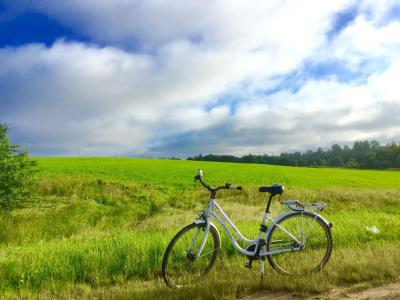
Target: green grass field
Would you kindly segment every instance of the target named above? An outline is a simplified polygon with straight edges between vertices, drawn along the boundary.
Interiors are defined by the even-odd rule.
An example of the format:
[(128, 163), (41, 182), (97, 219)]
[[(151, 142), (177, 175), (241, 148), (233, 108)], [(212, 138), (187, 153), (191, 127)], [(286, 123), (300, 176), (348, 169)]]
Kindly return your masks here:
[[(37, 197), (20, 209), (0, 212), (0, 293), (6, 297), (58, 298), (149, 299), (185, 299), (190, 298), (231, 299), (262, 290), (290, 290), (304, 296), (327, 291), (335, 286), (362, 284), (366, 286), (400, 279), (400, 171), (346, 170), (342, 169), (285, 167), (261, 165), (146, 159), (75, 158), (38, 158), (40, 169)], [(222, 247), (216, 266), (207, 280), (198, 286), (177, 290), (166, 288), (160, 277), (162, 255), (169, 241), (178, 230), (196, 219), (196, 212), (206, 206), (208, 194), (200, 185), (192, 182), (198, 168), (203, 169), (206, 181), (216, 186), (228, 182), (243, 186), (244, 191), (227, 191), (220, 194), (219, 202), (241, 231), (249, 237), (256, 237), (265, 204), (265, 196), (258, 192), (258, 186), (279, 182), (287, 187), (282, 199), (298, 199), (303, 202), (324, 201), (329, 205), (322, 215), (334, 224), (333, 230), (334, 246), (331, 260), (321, 273), (299, 277), (279, 275), (268, 267), (266, 279), (262, 284), (259, 279), (259, 264), (255, 262), (252, 270), (244, 269), (245, 258), (234, 250), (221, 230)], [(281, 213), (285, 208), (276, 200), (271, 208), (274, 215)], [(372, 233), (365, 228), (373, 226), (379, 227), (380, 233)]]

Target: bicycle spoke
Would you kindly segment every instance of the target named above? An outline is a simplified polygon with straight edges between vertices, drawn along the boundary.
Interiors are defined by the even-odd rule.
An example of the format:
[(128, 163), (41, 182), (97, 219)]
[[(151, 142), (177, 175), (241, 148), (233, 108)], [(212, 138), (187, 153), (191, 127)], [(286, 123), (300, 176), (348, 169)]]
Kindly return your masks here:
[(191, 284), (201, 279), (202, 276), (208, 273), (215, 261), (219, 248), (220, 243), (218, 235), (215, 229), (211, 227), (205, 240), (205, 241), (201, 256), (196, 257), (206, 233), (200, 225), (192, 224), (185, 228), (175, 236), (168, 247), (163, 260), (163, 272), (164, 280), (170, 285), (179, 287)]
[(307, 242), (306, 241), (312, 229), (313, 227), (314, 229), (314, 227), (317, 223), (316, 222), (312, 222), (312, 226), (311, 229), (309, 229), (307, 234), (306, 235), (305, 240), (304, 238), (303, 242)]
[[(288, 238), (289, 236), (277, 226), (272, 230), (268, 239), (268, 251), (288, 250), (281, 253), (267, 256), (268, 260), (273, 267), (277, 270), (284, 273), (298, 274), (302, 274), (321, 269), (326, 262), (330, 255), (331, 247), (331, 239), (329, 229), (321, 223), (317, 221), (315, 215), (306, 212), (294, 213), (281, 220), (278, 224), (292, 234), (296, 233), (296, 237), (304, 244), (304, 248), (299, 248), (294, 240)], [(298, 250), (293, 252), (294, 248)], [(277, 244), (275, 241), (279, 241)]]
[(193, 238), (192, 242), (187, 250), (189, 252), (191, 251), (196, 241), (198, 236), (201, 229), (199, 228), (198, 228), (194, 238)]
[(217, 248), (215, 249), (210, 251), (205, 254), (203, 254), (197, 257), (199, 258), (207, 255), (214, 252), (219, 250), (219, 248)]

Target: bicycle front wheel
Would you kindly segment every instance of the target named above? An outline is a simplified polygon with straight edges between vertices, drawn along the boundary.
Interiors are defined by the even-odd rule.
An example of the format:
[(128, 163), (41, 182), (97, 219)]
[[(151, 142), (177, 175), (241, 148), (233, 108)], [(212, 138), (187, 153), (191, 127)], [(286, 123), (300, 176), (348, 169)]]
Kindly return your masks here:
[[(162, 275), (167, 285), (179, 288), (188, 285), (196, 283), (202, 279), (211, 269), (215, 263), (220, 245), (220, 240), (219, 235), (215, 227), (210, 225), (209, 235), (205, 236), (205, 224), (197, 224), (193, 223), (185, 227), (174, 236), (167, 248), (163, 258), (162, 267)], [(197, 254), (204, 237), (205, 237), (206, 238), (203, 250), (198, 257)]]
[(267, 240), (267, 251), (288, 251), (282, 253), (269, 255), (267, 258), (270, 264), (276, 271), (287, 274), (295, 274), (300, 275), (320, 271), (329, 260), (332, 250), (332, 237), (330, 227), (317, 215), (313, 213), (304, 212), (294, 212), (281, 219), (277, 224), (293, 235), (298, 241), (302, 242), (304, 246), (302, 247), (284, 231), (276, 225), (273, 226)]

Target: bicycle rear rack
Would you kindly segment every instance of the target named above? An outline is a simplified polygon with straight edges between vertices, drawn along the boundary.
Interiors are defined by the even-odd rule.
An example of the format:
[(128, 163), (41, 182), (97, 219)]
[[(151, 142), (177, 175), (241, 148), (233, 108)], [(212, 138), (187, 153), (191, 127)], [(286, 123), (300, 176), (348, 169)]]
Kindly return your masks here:
[(323, 202), (314, 203), (310, 204), (304, 204), (306, 205), (301, 204), (298, 200), (288, 200), (281, 202), (281, 203), (293, 211), (303, 211), (308, 210), (321, 212), (326, 206), (327, 205)]

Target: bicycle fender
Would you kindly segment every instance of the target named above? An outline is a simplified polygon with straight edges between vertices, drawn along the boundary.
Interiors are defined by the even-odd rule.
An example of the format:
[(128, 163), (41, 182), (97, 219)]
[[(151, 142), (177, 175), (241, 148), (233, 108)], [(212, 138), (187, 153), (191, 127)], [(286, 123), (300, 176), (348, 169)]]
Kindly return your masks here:
[[(325, 218), (320, 215), (315, 213), (316, 212), (308, 211), (302, 211), (305, 213), (315, 216), (316, 220), (318, 218), (330, 228), (332, 228), (332, 223), (328, 222)], [(275, 224), (280, 222), (281, 220), (289, 215), (296, 214), (298, 214), (298, 212), (294, 211), (288, 211), (274, 219), (274, 221), (273, 221)], [(272, 224), (268, 229), (266, 233), (266, 236), (268, 236), (274, 226)]]
[(318, 218), (322, 220), (330, 229), (331, 227), (332, 229), (333, 225), (332, 223), (327, 221), (324, 217), (318, 214)]
[[(207, 221), (203, 219), (198, 219), (193, 222), (196, 224), (205, 224)], [(217, 233), (219, 238), (220, 238), (220, 234), (218, 229), (213, 222), (210, 221), (210, 226), (214, 227)]]

